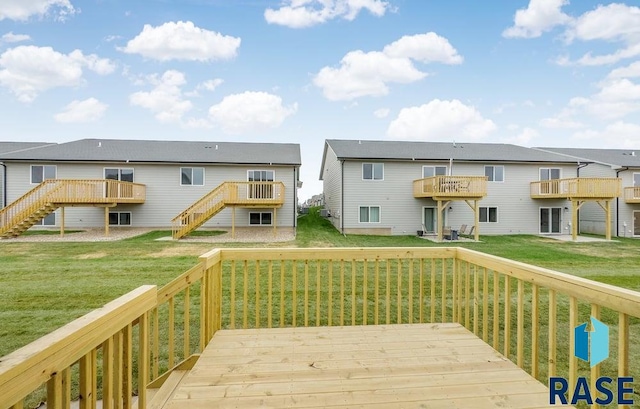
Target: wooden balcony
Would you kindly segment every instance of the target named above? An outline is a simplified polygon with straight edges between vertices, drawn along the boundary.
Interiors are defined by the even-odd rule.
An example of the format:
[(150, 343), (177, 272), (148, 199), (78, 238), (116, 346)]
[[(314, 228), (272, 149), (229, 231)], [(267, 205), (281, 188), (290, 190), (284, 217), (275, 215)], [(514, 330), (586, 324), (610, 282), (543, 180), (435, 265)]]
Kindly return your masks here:
[[(46, 384), (48, 408), (68, 407), (69, 401), (81, 398), (81, 407), (95, 407), (96, 396), (101, 396), (109, 407), (132, 409), (135, 394), (138, 408), (281, 407), (296, 403), (297, 407), (326, 407), (338, 403), (344, 407), (472, 407), (495, 408), (551, 407), (546, 383), (551, 375), (568, 378), (570, 400), (577, 377), (627, 377), (638, 371), (633, 362), (640, 362), (640, 337), (636, 337), (640, 315), (640, 293), (464, 248), (312, 248), (232, 249), (222, 248), (203, 254), (196, 265), (162, 288), (143, 286), (0, 360), (0, 409), (22, 408), (24, 397)], [(612, 346), (609, 358), (592, 368), (576, 359), (572, 345), (576, 327), (593, 316), (609, 326)]]
[(628, 187), (624, 188), (624, 196), (625, 202), (631, 204), (640, 203), (640, 187), (636, 186), (637, 187)]
[(269, 207), (280, 206), (284, 203), (285, 195), (285, 185), (281, 182), (225, 182), (226, 191), (224, 201), (226, 206), (253, 207)]
[(621, 179), (617, 178), (582, 178), (577, 178), (559, 179), (531, 182), (531, 198), (536, 199), (573, 199), (577, 200), (586, 199), (600, 199), (602, 200), (615, 198), (621, 195)]
[(447, 199), (478, 199), (486, 196), (487, 192), (487, 176), (436, 176), (415, 180), (413, 183), (414, 198), (433, 198), (438, 201), (438, 198)]

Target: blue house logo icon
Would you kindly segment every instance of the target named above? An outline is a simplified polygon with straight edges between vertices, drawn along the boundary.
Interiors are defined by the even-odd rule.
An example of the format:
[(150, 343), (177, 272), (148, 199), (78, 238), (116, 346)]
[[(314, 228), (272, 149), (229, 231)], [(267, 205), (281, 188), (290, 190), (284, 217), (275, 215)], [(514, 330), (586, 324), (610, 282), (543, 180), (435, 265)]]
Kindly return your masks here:
[(609, 330), (608, 326), (592, 316), (590, 317), (591, 327), (591, 331), (587, 330), (588, 321), (574, 328), (574, 356), (584, 361), (590, 362), (590, 368), (595, 366), (609, 357)]

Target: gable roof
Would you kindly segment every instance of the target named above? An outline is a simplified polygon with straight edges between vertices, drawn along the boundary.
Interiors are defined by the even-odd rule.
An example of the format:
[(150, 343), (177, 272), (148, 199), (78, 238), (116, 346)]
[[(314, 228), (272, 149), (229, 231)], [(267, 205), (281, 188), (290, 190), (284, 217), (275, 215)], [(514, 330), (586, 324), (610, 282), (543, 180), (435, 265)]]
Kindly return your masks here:
[(111, 162), (190, 163), (251, 164), (260, 164), (301, 165), (300, 145), (296, 144), (272, 143), (205, 142), (178, 141), (135, 140), (90, 139), (84, 139), (76, 141), (46, 146), (34, 150), (5, 153), (0, 153), (0, 160), (51, 161), (92, 161)]
[(49, 145), (53, 145), (51, 143), (37, 142), (20, 142), (0, 141), (0, 154), (4, 154), (13, 152), (17, 152), (36, 148)]
[(565, 148), (541, 147), (536, 149), (571, 156), (580, 159), (617, 167), (635, 167), (640, 168), (640, 150), (624, 149), (605, 149), (583, 148)]
[(339, 159), (367, 159), (376, 160), (380, 159), (397, 160), (447, 160), (482, 161), (539, 162), (575, 163), (576, 159), (557, 154), (510, 144), (486, 143), (413, 142), (403, 141), (338, 140), (337, 140), (327, 140), (326, 144), (331, 147)]

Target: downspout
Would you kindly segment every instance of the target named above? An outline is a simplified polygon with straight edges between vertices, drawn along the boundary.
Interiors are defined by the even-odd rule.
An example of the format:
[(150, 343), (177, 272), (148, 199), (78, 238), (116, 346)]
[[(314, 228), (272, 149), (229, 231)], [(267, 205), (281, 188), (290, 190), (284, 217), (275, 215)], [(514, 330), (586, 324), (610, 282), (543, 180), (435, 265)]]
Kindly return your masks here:
[(341, 233), (344, 235), (344, 203), (344, 160), (342, 160), (341, 163), (341, 193), (340, 214), (340, 219)]
[[(619, 197), (616, 197), (616, 214), (615, 218), (616, 230), (616, 237), (620, 237), (619, 234)], [(620, 177), (619, 176), (619, 173), (624, 171), (629, 170), (629, 167), (625, 167), (617, 170), (616, 171), (616, 178)], [(626, 238), (626, 227), (624, 234)]]
[(294, 233), (297, 226), (297, 216), (298, 212), (297, 193), (298, 188), (297, 185), (297, 168), (294, 164), (293, 169), (293, 183), (292, 185), (294, 190), (293, 199), (294, 210), (293, 215), (293, 221)]
[[(578, 179), (580, 176), (580, 169), (585, 167), (589, 165), (589, 163), (583, 163), (577, 162), (577, 171), (576, 175)], [(578, 233), (580, 232), (580, 215), (579, 217), (580, 210), (578, 210), (577, 213), (577, 224), (576, 228)]]
[(5, 163), (0, 161), (0, 165), (4, 168), (3, 175), (3, 193), (2, 208), (6, 207), (7, 203), (7, 168)]

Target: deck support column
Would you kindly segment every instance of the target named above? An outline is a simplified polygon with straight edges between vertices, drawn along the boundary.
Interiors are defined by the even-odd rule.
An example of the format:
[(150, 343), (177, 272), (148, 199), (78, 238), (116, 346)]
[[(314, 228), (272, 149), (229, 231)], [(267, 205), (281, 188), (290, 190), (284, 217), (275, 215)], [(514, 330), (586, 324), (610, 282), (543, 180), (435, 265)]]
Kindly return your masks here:
[(231, 230), (232, 235), (232, 239), (235, 239), (235, 220), (236, 206), (232, 206), (232, 232)]
[(475, 241), (479, 241), (479, 212), (478, 201), (479, 200), (475, 199), (472, 204), (469, 200), (465, 200), (465, 201), (470, 208), (471, 208), (474, 213), (474, 239)]
[(572, 201), (572, 227), (571, 231), (572, 235), (572, 240), (575, 241), (577, 240), (577, 233), (578, 215), (578, 211), (579, 201), (573, 200)]
[(60, 236), (62, 237), (64, 236), (65, 224), (65, 208), (63, 205), (61, 208), (61, 221), (60, 232)]
[(446, 208), (449, 204), (452, 201), (448, 200), (447, 201), (441, 200), (437, 200), (438, 218), (438, 223), (437, 221), (438, 227), (438, 241), (442, 241), (443, 239), (443, 229), (445, 221), (445, 212)]
[(105, 212), (104, 217), (105, 229), (105, 236), (109, 236), (109, 207), (104, 206), (106, 207), (104, 208)]
[(605, 208), (606, 214), (606, 231), (605, 229), (606, 235), (606, 240), (611, 240), (611, 233), (612, 235), (611, 228), (611, 200), (607, 200), (606, 203), (606, 210)]
[(274, 207), (273, 210), (273, 227), (274, 225), (273, 232), (275, 238), (277, 235), (277, 208)]

